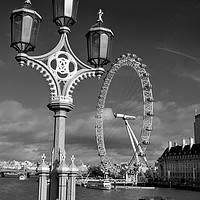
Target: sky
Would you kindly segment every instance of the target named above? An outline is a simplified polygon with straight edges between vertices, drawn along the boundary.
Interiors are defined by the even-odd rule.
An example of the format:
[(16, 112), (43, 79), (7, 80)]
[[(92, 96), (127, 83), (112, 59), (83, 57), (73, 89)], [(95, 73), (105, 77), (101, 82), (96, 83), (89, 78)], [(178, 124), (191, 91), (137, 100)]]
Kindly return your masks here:
[[(102, 9), (104, 13), (103, 18), (105, 27), (111, 28), (114, 33), (111, 61), (112, 63), (123, 54), (132, 53), (140, 57), (147, 66), (153, 88), (154, 104), (154, 123), (149, 145), (146, 153), (149, 163), (153, 165), (166, 148), (169, 140), (180, 143), (182, 138), (193, 137), (194, 109), (200, 110), (200, 22), (200, 0), (117, 0), (100, 0), (80, 0), (77, 19), (77, 23), (72, 26), (69, 38), (71, 47), (77, 56), (85, 63), (87, 59), (85, 35), (91, 26), (96, 23), (98, 9)], [(23, 160), (38, 161), (44, 152), (49, 160), (53, 143), (53, 114), (46, 106), (49, 101), (50, 94), (47, 82), (38, 72), (27, 67), (21, 68), (15, 59), (16, 51), (10, 48), (10, 17), (12, 10), (23, 5), (24, 0), (7, 0), (0, 8), (0, 52), (0, 160)], [(66, 140), (67, 160), (74, 153), (77, 163), (99, 163), (94, 133), (96, 107), (101, 85), (103, 80), (89, 79), (79, 83), (75, 89), (73, 95), (75, 108), (69, 113), (66, 123)], [(52, 22), (52, 9), (51, 0), (36, 1), (32, 0), (33, 7), (42, 17), (42, 21), (35, 51), (29, 55), (40, 55), (53, 49), (59, 40), (59, 36), (56, 25)], [(110, 68), (109, 64), (106, 69)]]

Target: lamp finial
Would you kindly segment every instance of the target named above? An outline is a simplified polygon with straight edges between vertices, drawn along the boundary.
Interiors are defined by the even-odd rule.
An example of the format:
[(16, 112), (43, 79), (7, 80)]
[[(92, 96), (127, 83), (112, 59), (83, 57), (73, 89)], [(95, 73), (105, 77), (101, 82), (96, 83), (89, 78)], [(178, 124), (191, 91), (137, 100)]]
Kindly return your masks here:
[(32, 4), (31, 1), (32, 0), (25, 0), (25, 2), (23, 3)]
[(43, 153), (41, 157), (42, 158), (42, 162), (45, 162), (46, 157), (44, 153)]
[(103, 22), (102, 15), (104, 14), (102, 10), (100, 8), (98, 14), (98, 18), (97, 22)]
[(71, 160), (74, 165), (75, 158), (74, 154), (73, 156), (72, 154), (71, 159)]
[(64, 162), (65, 162), (65, 158), (66, 158), (65, 154), (61, 154), (61, 163)]

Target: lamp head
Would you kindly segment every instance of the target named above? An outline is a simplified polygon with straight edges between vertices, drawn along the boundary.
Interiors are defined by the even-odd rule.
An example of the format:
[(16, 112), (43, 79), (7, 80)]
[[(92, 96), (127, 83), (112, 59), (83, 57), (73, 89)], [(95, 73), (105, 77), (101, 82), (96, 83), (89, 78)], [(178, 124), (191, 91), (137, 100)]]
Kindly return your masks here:
[(79, 0), (52, 0), (53, 6), (53, 20), (56, 24), (57, 26), (62, 27), (66, 26), (67, 27), (72, 26), (76, 21), (77, 17), (77, 13)]
[(27, 53), (28, 51), (32, 51), (34, 50), (37, 37), (39, 31), (39, 27), (41, 22), (41, 17), (32, 7), (31, 2), (30, 0), (26, 0), (21, 8), (14, 9), (11, 15), (11, 47), (12, 47), (20, 53)]
[(92, 65), (93, 65), (97, 68), (101, 68), (105, 65), (107, 65), (110, 61), (111, 44), (113, 36), (114, 36), (113, 32), (109, 29), (103, 27), (103, 21), (102, 17), (103, 13), (101, 9), (100, 9), (98, 13), (98, 19), (95, 25), (91, 27), (86, 35), (87, 42), (88, 58), (88, 62)]

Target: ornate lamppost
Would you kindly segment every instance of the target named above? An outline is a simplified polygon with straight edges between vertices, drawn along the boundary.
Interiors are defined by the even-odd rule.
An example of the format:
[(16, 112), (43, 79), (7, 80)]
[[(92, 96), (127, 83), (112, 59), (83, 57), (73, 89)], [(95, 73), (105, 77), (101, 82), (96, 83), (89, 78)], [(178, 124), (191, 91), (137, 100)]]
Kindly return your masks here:
[(54, 118), (55, 118), (54, 125), (54, 141), (52, 155), (52, 162), (53, 166), (50, 175), (51, 179), (50, 184), (50, 200), (56, 200), (58, 197), (58, 185), (59, 185), (57, 168), (61, 163), (62, 159), (62, 155), (65, 155), (65, 121), (68, 112), (70, 112), (74, 108), (72, 94), (75, 87), (79, 81), (87, 78), (94, 77), (100, 78), (104, 72), (103, 66), (110, 62), (109, 61), (111, 43), (113, 36), (112, 30), (103, 27), (102, 13), (101, 9), (98, 14), (98, 19), (96, 24), (92, 26), (86, 35), (87, 41), (88, 57), (88, 61), (93, 67), (87, 65), (78, 59), (70, 47), (68, 40), (68, 35), (70, 32), (70, 28), (76, 21), (79, 0), (52, 0), (53, 8), (53, 20), (59, 28), (60, 40), (55, 48), (46, 54), (38, 56), (29, 56), (27, 53), (34, 50), (41, 20), (41, 16), (32, 8), (30, 0), (26, 0), (21, 8), (13, 10), (11, 17), (11, 45), (17, 52), (16, 59), (22, 68), (25, 65), (39, 71), (48, 82), (50, 89), (50, 101), (48, 105), (48, 108), (55, 113)]

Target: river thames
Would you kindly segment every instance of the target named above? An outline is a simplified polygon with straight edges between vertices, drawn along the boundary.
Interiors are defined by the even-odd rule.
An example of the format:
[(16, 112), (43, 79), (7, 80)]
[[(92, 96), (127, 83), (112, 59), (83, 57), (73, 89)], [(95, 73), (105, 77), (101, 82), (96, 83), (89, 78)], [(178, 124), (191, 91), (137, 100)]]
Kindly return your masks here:
[[(200, 192), (174, 189), (167, 188), (145, 189), (122, 189), (110, 190), (110, 191), (90, 189), (82, 187), (77, 187), (76, 194), (76, 200), (137, 200), (142, 197), (147, 196), (155, 196), (170, 197), (176, 200), (196, 200), (200, 199)], [(0, 178), (0, 200), (37, 200), (37, 186), (38, 188), (37, 178), (30, 178), (29, 180), (21, 181), (16, 178), (11, 178), (5, 177), (7, 178)]]

